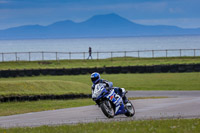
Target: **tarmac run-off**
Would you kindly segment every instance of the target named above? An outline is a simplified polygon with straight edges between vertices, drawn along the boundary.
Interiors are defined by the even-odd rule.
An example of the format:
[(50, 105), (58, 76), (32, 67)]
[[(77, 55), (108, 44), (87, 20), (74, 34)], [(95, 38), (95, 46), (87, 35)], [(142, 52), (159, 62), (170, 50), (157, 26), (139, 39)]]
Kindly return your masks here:
[(119, 115), (112, 119), (106, 118), (98, 106), (94, 105), (81, 107), (62, 109), (55, 110), (30, 113), (16, 115), (8, 116), (4, 116), (0, 117), (0, 127), (6, 127), (4, 128), (15, 127), (22, 127), (27, 126), (31, 127), (34, 126), (49, 125), (70, 124), (83, 123), (103, 121), (107, 122), (110, 121), (136, 120), (153, 119), (176, 118), (200, 118), (200, 91), (131, 91), (128, 93), (128, 97), (144, 97), (161, 96), (165, 96), (170, 98), (151, 99), (147, 99), (133, 100), (132, 102), (135, 108), (136, 112), (135, 117), (129, 118), (124, 115)]

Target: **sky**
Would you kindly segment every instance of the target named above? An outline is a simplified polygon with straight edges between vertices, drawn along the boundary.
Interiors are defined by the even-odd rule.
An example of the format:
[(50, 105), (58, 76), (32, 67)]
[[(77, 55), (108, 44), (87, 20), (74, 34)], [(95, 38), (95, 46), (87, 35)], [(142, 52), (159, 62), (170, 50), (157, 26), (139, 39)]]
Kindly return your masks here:
[(115, 13), (134, 22), (141, 24), (150, 25), (172, 25), (184, 28), (200, 28), (200, 0), (0, 0), (0, 29), (5, 29), (18, 26), (27, 25), (33, 25), (37, 24), (46, 26), (55, 22), (60, 21), (67, 20), (71, 20), (75, 22), (81, 22), (86, 20), (95, 15), (104, 14)]

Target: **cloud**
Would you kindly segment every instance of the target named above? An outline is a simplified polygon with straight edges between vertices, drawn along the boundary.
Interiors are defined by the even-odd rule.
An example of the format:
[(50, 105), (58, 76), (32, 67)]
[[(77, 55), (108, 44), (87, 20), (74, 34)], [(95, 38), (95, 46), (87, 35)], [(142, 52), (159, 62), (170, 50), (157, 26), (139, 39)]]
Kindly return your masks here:
[(0, 4), (5, 4), (10, 2), (5, 0), (0, 0)]
[(145, 25), (166, 25), (177, 26), (183, 28), (200, 28), (200, 18), (171, 18), (173, 19), (167, 18), (169, 19), (136, 19), (131, 21), (133, 22)]

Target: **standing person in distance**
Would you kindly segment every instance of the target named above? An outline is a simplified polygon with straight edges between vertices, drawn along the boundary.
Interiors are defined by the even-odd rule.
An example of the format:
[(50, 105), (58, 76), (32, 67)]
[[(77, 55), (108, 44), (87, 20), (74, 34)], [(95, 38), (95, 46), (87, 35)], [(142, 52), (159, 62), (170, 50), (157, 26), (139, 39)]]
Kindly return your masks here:
[(88, 50), (89, 55), (87, 59), (89, 59), (91, 57), (92, 60), (92, 49), (93, 48), (89, 47), (89, 52)]

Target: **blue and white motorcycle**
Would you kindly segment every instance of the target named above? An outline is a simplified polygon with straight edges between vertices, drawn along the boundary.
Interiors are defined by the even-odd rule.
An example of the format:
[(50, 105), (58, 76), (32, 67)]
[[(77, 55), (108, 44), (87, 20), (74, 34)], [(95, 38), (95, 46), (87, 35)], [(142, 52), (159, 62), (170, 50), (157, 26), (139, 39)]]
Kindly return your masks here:
[(101, 83), (95, 85), (95, 88), (92, 95), (93, 100), (98, 104), (105, 116), (109, 117), (107, 118), (112, 118), (117, 115), (122, 114), (127, 115), (125, 116), (130, 117), (134, 116), (135, 112), (134, 106), (132, 104), (128, 99), (128, 102), (125, 104), (124, 104), (121, 96), (115, 93), (114, 89), (113, 89), (109, 91), (106, 89), (105, 84)]

